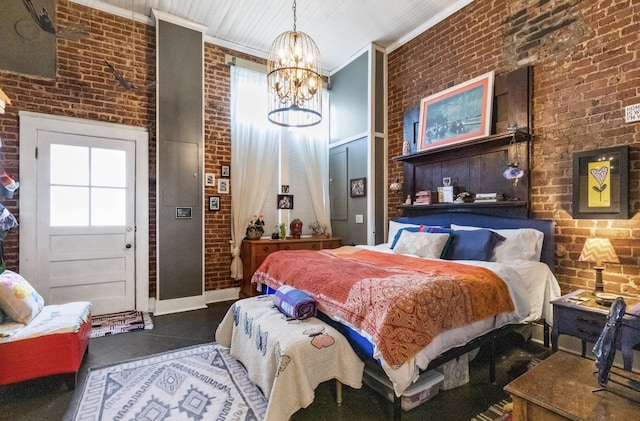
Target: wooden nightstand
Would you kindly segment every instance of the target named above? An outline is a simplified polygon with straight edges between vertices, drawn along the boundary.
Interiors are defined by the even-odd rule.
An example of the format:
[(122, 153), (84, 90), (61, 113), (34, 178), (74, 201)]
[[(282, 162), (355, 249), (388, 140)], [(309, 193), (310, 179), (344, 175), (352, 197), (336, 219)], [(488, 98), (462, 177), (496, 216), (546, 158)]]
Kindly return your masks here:
[[(586, 343), (595, 343), (602, 332), (609, 311), (609, 307), (598, 304), (590, 291), (577, 290), (551, 302), (553, 309), (552, 351), (558, 351), (558, 338), (561, 333), (577, 337), (582, 340), (582, 356), (586, 357)], [(625, 370), (631, 370), (633, 363), (633, 347), (640, 342), (640, 317), (626, 315), (621, 328), (621, 338), (617, 348), (621, 350)], [(640, 316), (640, 300), (636, 298), (623, 296), (627, 305), (626, 312)]]

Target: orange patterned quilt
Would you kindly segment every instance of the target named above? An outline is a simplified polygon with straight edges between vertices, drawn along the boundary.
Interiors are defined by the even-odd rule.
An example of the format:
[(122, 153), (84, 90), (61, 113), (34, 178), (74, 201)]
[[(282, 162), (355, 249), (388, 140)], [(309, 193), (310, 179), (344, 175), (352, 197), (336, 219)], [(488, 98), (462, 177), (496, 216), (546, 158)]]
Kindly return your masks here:
[(488, 269), (447, 261), (421, 259), (390, 253), (383, 253), (346, 246), (337, 249), (317, 251), (302, 250), (271, 253), (254, 274), (251, 282), (260, 282), (274, 289), (286, 284), (305, 291), (317, 300), (319, 310), (335, 319), (342, 319), (356, 328), (369, 334), (385, 360), (393, 367), (408, 361), (442, 332), (502, 313), (515, 310), (508, 288), (502, 279)]

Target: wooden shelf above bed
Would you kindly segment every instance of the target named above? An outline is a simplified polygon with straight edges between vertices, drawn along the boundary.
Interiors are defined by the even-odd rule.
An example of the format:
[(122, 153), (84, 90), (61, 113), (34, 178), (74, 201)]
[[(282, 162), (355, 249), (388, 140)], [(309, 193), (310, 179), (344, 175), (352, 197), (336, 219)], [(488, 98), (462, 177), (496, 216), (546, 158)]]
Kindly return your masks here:
[[(422, 161), (425, 157), (440, 154), (447, 154), (449, 157), (452, 156), (452, 151), (461, 150), (467, 150), (475, 146), (481, 146), (486, 143), (493, 143), (493, 146), (508, 144), (512, 141), (513, 135), (514, 134), (510, 133), (502, 133), (476, 139), (460, 144), (447, 145), (436, 149), (421, 151), (414, 153), (394, 157), (391, 159), (402, 162), (407, 162)], [(525, 132), (517, 131), (515, 134), (515, 143), (528, 142), (530, 139), (530, 134)]]
[(396, 208), (402, 209), (405, 216), (425, 215), (431, 213), (446, 211), (451, 212), (457, 212), (455, 211), (466, 212), (470, 211), (477, 212), (481, 212), (488, 209), (492, 215), (511, 216), (519, 216), (524, 213), (526, 215), (528, 208), (528, 202), (524, 201), (499, 201), (501, 202), (489, 203), (444, 203), (411, 205), (403, 204)]
[[(529, 159), (532, 136), (529, 132), (531, 108), (531, 76), (530, 67), (525, 67), (500, 75), (496, 75), (492, 119), (492, 135), (465, 142), (393, 157), (393, 160), (403, 164), (403, 200), (409, 195), (413, 201), (417, 192), (423, 190), (435, 192), (443, 183), (443, 178), (449, 178), (457, 193), (467, 192), (473, 195), (480, 193), (496, 193), (504, 196), (505, 201), (492, 203), (442, 203), (430, 205), (405, 205), (399, 206), (405, 216), (415, 216), (440, 211), (481, 212), (495, 215), (525, 218), (529, 216), (530, 200), (530, 167)], [(516, 183), (503, 177), (503, 172), (515, 161), (524, 172), (524, 176)], [(417, 113), (405, 113), (405, 138), (408, 132), (415, 134), (415, 128), (417, 123)], [(518, 130), (514, 133), (505, 129), (517, 122)]]

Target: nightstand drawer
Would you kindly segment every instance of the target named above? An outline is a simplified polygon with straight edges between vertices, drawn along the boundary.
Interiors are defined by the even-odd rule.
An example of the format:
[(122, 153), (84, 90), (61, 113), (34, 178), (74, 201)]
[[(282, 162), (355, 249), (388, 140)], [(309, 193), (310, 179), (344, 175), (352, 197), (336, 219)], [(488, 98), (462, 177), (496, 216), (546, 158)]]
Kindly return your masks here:
[(585, 341), (594, 343), (599, 338), (606, 321), (606, 314), (595, 313), (591, 312), (581, 312), (565, 309), (555, 309), (561, 313), (559, 320), (559, 333), (575, 336)]

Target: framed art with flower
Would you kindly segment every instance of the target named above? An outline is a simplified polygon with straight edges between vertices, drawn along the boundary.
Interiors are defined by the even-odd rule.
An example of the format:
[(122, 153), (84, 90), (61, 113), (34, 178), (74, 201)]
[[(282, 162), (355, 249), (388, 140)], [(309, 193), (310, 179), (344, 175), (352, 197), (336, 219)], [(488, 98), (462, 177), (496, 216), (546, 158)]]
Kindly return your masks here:
[(623, 146), (573, 153), (573, 219), (628, 219), (628, 146)]
[(354, 198), (357, 197), (366, 197), (366, 177), (361, 178), (353, 179), (350, 180), (350, 197)]

